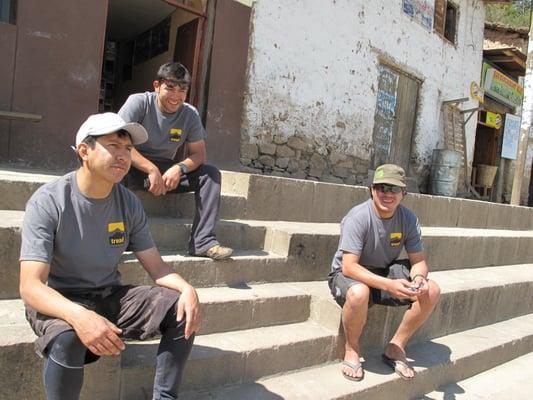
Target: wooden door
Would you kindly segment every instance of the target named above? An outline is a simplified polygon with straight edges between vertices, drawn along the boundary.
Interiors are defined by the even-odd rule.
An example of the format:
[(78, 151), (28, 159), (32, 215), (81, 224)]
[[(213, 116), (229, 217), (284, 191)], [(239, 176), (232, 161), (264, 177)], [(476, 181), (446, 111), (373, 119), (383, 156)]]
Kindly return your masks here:
[(372, 165), (374, 169), (378, 166), (385, 163), (394, 163), (408, 171), (411, 152), (411, 147), (416, 119), (417, 98), (420, 82), (385, 65), (378, 65), (379, 74), (378, 87), (374, 120)]
[(177, 32), (174, 55), (174, 60), (183, 64), (189, 71), (191, 75), (191, 85), (188, 96), (188, 102), (197, 107), (198, 91), (197, 82), (198, 70), (198, 66), (200, 54), (202, 30), (202, 22), (201, 18), (197, 18), (179, 27)]

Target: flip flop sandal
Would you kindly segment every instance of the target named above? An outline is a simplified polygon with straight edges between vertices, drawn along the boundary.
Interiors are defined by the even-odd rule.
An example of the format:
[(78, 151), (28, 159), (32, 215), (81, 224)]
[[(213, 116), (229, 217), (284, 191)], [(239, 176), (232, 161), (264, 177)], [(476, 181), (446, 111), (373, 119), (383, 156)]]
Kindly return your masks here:
[(344, 361), (343, 360), (342, 365), (346, 366), (352, 369), (355, 374), (360, 368), (363, 374), (359, 377), (353, 377), (346, 374), (341, 370), (343, 377), (351, 381), (361, 381), (364, 377), (365, 372), (362, 366), (362, 362), (353, 363), (348, 361)]
[(416, 374), (412, 377), (404, 375), (398, 367), (400, 367), (404, 369), (410, 369), (415, 370), (409, 365), (405, 362), (401, 360), (397, 360), (389, 357), (384, 354), (382, 354), (382, 358), (383, 362), (389, 366), (393, 371), (403, 379), (405, 380), (409, 380), (413, 379)]

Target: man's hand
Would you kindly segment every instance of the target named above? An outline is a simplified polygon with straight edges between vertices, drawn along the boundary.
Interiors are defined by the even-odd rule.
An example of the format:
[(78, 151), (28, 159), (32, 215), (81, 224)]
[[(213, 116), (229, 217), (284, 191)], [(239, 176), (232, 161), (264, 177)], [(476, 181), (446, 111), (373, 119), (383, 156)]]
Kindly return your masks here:
[(186, 319), (185, 332), (185, 339), (188, 339), (194, 332), (198, 332), (200, 328), (201, 320), (198, 297), (196, 292), (192, 286), (188, 285), (181, 293), (177, 306), (177, 321), (179, 322), (183, 320), (184, 314)]
[(416, 288), (418, 290), (414, 293), (417, 297), (423, 295), (427, 293), (429, 289), (429, 285), (428, 284), (427, 279), (420, 275), (417, 275), (412, 281), (412, 286)]
[(125, 349), (125, 345), (122, 340), (117, 336), (123, 331), (105, 318), (94, 312), (89, 310), (84, 310), (78, 313), (72, 321), (72, 325), (81, 341), (91, 352), (99, 356), (118, 355)]
[(153, 168), (148, 175), (150, 183), (149, 192), (156, 196), (165, 195), (167, 191), (166, 187), (165, 182), (158, 168)]
[(163, 179), (166, 191), (170, 191), (175, 189), (178, 185), (180, 181), (181, 175), (181, 171), (180, 166), (176, 164), (170, 168), (163, 174), (162, 179)]
[(394, 296), (400, 299), (405, 299), (410, 298), (419, 294), (419, 291), (412, 291), (412, 283), (405, 279), (391, 279), (388, 285), (386, 290)]

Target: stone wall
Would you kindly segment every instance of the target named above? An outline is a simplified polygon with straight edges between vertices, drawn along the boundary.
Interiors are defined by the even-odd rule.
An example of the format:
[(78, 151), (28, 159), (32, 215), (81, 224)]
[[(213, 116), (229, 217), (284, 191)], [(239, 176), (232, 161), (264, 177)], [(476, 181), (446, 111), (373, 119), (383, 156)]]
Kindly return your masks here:
[[(250, 143), (244, 140), (241, 146), (241, 162), (247, 172), (272, 174), (278, 176), (325, 181), (325, 182), (351, 184), (366, 184), (368, 165), (368, 161), (353, 157), (320, 145), (314, 139), (310, 139), (303, 135), (297, 135), (286, 137), (280, 135), (262, 134), (258, 139), (258, 143)], [(321, 152), (316, 150), (321, 147)]]

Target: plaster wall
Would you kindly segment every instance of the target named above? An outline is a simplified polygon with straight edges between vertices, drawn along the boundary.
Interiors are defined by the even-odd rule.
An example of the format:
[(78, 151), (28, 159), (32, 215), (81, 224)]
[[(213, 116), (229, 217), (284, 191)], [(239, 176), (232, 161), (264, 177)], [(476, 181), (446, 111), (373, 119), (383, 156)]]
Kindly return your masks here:
[(526, 73), (524, 80), (524, 97), (522, 107), (521, 134), (526, 133), (528, 138), (528, 144), (526, 150), (520, 195), (520, 204), (528, 204), (529, 190), (533, 159), (533, 131), (531, 127), (533, 119), (533, 36), (530, 36), (528, 46), (528, 51)]
[[(380, 60), (385, 60), (421, 80), (414, 138), (412, 174), (426, 174), (433, 149), (443, 145), (441, 101), (469, 97), (469, 86), (472, 81), (479, 82), (482, 58), (484, 7), (481, 0), (457, 0), (459, 15), (456, 46), (403, 13), (401, 0), (376, 0), (369, 2), (362, 0), (257, 0), (253, 6), (247, 85), (244, 102), (241, 162), (253, 168), (284, 175), (350, 183), (360, 183), (365, 178), (370, 159)], [(258, 161), (264, 155), (275, 156), (292, 136), (306, 144), (292, 148), (295, 154), (287, 153), (293, 168), (281, 168), (276, 163), (269, 167)], [(469, 165), (472, 159), (476, 117), (465, 126)], [(336, 175), (332, 170), (339, 161), (348, 162), (349, 176)], [(311, 152), (323, 170), (309, 175), (313, 160), (301, 160)], [(468, 102), (462, 108), (476, 107), (478, 103)], [(278, 148), (261, 145), (271, 140)]]

